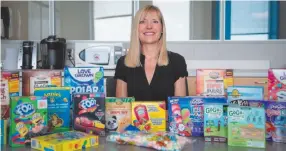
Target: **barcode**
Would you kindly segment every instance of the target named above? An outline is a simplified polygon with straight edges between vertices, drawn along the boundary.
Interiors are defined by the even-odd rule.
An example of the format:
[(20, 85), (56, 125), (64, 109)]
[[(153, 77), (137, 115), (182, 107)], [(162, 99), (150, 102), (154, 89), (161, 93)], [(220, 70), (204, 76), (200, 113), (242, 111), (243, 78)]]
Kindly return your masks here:
[(32, 140), (31, 145), (32, 148), (37, 148), (37, 141), (36, 140)]
[(95, 143), (96, 143), (94, 138), (91, 138), (91, 145), (95, 145)]

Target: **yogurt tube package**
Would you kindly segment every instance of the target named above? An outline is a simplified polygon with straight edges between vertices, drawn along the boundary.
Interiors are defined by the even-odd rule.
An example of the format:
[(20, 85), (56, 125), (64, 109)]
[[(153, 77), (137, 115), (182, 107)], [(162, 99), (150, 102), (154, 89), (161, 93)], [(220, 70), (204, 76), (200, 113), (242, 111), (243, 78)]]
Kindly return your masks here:
[(120, 133), (118, 132), (114, 132), (109, 135), (106, 139), (110, 142), (114, 142), (118, 144), (125, 144), (139, 146), (165, 151), (173, 151), (182, 150), (186, 144), (191, 143), (195, 142), (194, 141), (182, 136), (177, 135), (173, 133), (164, 132), (160, 132), (152, 133), (140, 131), (127, 131)]

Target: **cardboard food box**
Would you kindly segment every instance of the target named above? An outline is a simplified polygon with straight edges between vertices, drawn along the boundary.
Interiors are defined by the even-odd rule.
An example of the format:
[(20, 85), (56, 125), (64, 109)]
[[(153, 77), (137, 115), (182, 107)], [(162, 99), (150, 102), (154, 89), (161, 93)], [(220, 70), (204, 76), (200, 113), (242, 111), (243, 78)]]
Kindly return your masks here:
[(61, 87), (62, 85), (62, 70), (49, 70), (40, 69), (36, 70), (24, 70), (22, 73), (22, 78), (23, 92), (23, 96), (29, 96), (34, 95), (34, 92), (35, 88), (41, 88), (51, 86)]
[(1, 118), (1, 120), (0, 123), (1, 121), (0, 126), (0, 134), (1, 144), (7, 144), (7, 120), (2, 120)]
[(34, 92), (35, 97), (36, 96), (42, 96), (47, 97), (48, 109), (48, 122), (49, 132), (58, 132), (69, 131), (70, 129), (70, 118), (71, 120), (70, 111), (71, 98), (70, 91), (70, 87), (46, 87), (44, 88), (36, 88)]
[(10, 121), (11, 125), (10, 129), (9, 138), (9, 142), (10, 146), (15, 147), (22, 147), (26, 145), (24, 144), (30, 144), (31, 138), (34, 137), (43, 135), (47, 134), (48, 130), (47, 121), (47, 98), (45, 97), (29, 96), (20, 96), (18, 97), (11, 97), (11, 111), (10, 116), (11, 114)]
[(251, 107), (247, 107), (229, 106), (228, 109), (228, 145), (231, 146), (251, 147), (258, 148), (264, 148), (266, 147), (265, 138), (265, 124), (266, 120), (265, 115), (265, 109), (263, 108)]
[(139, 130), (144, 131), (151, 132), (166, 131), (166, 105), (165, 101), (135, 101), (137, 102), (132, 102), (132, 124), (138, 128)]
[(73, 126), (74, 130), (80, 131), (97, 135), (104, 136), (105, 136), (105, 97), (104, 93), (77, 93), (73, 95), (74, 106), (73, 111)]
[(31, 148), (36, 149), (42, 151), (68, 151), (83, 150), (91, 147), (96, 146), (99, 144), (98, 136), (81, 132), (73, 131), (69, 131), (67, 132), (62, 132), (51, 134), (49, 135), (32, 138), (31, 143)]
[(245, 101), (246, 100), (263, 100), (264, 98), (264, 87), (260, 86), (231, 86), (227, 88), (227, 91), (228, 103), (235, 104), (239, 104), (237, 105), (243, 106), (243, 104)]
[(286, 69), (269, 69), (268, 72), (268, 92), (269, 100), (279, 101), (284, 102), (286, 102)]
[(131, 118), (132, 114), (131, 109), (131, 103), (135, 101), (135, 98), (133, 97), (120, 98), (112, 97), (106, 97), (105, 101), (106, 111), (106, 132), (114, 132), (112, 131), (122, 132), (126, 129), (125, 128), (132, 124)]

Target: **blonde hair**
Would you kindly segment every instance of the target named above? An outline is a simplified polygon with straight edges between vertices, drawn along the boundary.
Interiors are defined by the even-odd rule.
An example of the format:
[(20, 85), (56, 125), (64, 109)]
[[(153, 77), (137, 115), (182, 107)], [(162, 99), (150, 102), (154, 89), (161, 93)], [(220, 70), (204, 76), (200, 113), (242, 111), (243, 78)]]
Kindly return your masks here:
[(125, 65), (128, 67), (134, 68), (139, 66), (141, 65), (140, 58), (140, 47), (141, 49), (140, 43), (138, 30), (139, 26), (140, 19), (142, 15), (149, 13), (147, 12), (155, 11), (158, 15), (162, 25), (162, 35), (160, 39), (161, 47), (157, 63), (160, 66), (164, 66), (168, 65), (169, 61), (168, 57), (168, 53), (166, 49), (166, 31), (164, 19), (162, 14), (159, 8), (155, 6), (151, 5), (147, 5), (137, 12), (134, 19), (132, 24), (131, 37), (130, 44), (130, 48), (125, 57)]

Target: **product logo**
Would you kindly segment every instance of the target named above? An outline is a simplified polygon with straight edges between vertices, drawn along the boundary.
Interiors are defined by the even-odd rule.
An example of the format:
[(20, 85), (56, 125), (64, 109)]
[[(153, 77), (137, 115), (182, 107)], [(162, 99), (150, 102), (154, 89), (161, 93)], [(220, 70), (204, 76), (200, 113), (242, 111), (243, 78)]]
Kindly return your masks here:
[(232, 110), (228, 112), (229, 114), (229, 116), (238, 117), (243, 117), (244, 116), (244, 112), (240, 110)]
[(91, 69), (78, 69), (76, 75), (75, 73), (75, 77), (79, 78), (84, 77), (94, 77), (94, 73), (91, 72)]
[(210, 78), (215, 79), (219, 78), (219, 73), (217, 72), (210, 72), (209, 75)]
[(87, 109), (92, 108), (98, 106), (96, 104), (96, 100), (92, 98), (89, 98), (82, 100), (79, 104), (80, 109)]
[(286, 106), (285, 106), (281, 104), (273, 104), (269, 106), (270, 109), (277, 110), (285, 109), (286, 107)]
[(123, 103), (121, 99), (116, 99), (115, 103), (117, 104), (115, 105), (122, 105)]
[(14, 113), (17, 115), (21, 116), (22, 117), (27, 117), (33, 114), (35, 111), (33, 104), (29, 103), (20, 103), (22, 104), (18, 104), (15, 109)]
[(94, 54), (94, 56), (93, 56), (95, 61), (99, 61), (100, 59), (100, 55), (98, 54)]
[(203, 102), (203, 100), (199, 98), (194, 98), (196, 99), (192, 99), (190, 103), (192, 104), (190, 105), (195, 104), (202, 104)]
[(44, 96), (47, 97), (61, 97), (61, 93), (58, 93), (54, 92), (52, 93), (45, 93)]
[(286, 73), (284, 71), (282, 76), (280, 76), (280, 79), (281, 81), (286, 80)]
[(232, 94), (231, 92), (231, 96), (234, 98), (237, 98), (241, 96), (241, 95), (237, 89), (233, 89)]
[(213, 114), (221, 114), (222, 113), (222, 109), (215, 107), (207, 107), (206, 109), (205, 107), (206, 113)]

